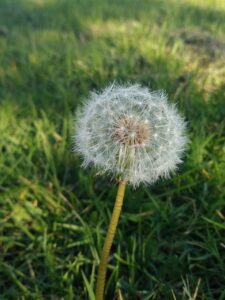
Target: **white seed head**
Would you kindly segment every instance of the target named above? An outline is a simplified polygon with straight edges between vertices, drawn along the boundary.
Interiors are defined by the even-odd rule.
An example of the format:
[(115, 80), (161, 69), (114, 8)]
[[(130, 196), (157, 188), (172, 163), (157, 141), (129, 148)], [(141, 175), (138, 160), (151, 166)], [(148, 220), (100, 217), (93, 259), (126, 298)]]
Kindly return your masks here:
[(152, 92), (138, 84), (132, 85), (114, 85), (105, 88), (101, 93), (91, 93), (90, 97), (80, 113), (78, 119), (76, 126), (75, 139), (75, 150), (79, 152), (83, 158), (83, 167), (93, 164), (101, 173), (110, 173), (123, 180), (135, 186), (141, 183), (146, 183), (151, 184), (161, 177), (167, 177), (177, 166), (181, 162), (187, 141), (185, 134), (185, 123), (182, 117), (180, 117), (174, 104), (167, 103), (167, 97), (162, 91)]

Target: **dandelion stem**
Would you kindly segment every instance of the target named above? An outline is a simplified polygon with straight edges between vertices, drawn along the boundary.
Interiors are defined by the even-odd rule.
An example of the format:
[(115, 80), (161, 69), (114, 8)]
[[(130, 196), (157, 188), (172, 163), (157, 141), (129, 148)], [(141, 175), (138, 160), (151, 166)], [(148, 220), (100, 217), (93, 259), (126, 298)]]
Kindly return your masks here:
[(106, 276), (107, 264), (111, 247), (112, 245), (116, 230), (121, 210), (123, 202), (125, 190), (126, 182), (122, 181), (120, 181), (118, 188), (116, 199), (111, 218), (103, 248), (101, 256), (99, 268), (98, 273), (97, 281), (96, 296), (96, 300), (103, 300), (105, 281)]

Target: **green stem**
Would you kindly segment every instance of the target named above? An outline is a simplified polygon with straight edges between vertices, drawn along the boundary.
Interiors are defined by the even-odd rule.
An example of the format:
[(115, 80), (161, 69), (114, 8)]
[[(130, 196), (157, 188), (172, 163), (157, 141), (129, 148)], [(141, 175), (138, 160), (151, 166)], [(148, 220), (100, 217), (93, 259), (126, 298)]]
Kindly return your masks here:
[(103, 298), (105, 282), (107, 267), (108, 260), (110, 251), (113, 241), (118, 223), (124, 198), (126, 182), (122, 181), (119, 184), (118, 190), (110, 222), (108, 229), (101, 256), (99, 268), (98, 273), (97, 281), (96, 296), (96, 300), (103, 300)]

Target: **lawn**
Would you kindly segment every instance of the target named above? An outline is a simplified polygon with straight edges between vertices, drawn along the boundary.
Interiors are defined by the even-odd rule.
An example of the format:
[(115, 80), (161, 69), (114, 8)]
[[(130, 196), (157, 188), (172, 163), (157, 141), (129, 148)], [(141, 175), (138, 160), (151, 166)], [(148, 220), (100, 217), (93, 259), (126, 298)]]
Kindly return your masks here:
[(90, 90), (101, 89), (111, 82), (139, 82), (153, 89), (162, 89), (167, 91), (170, 101), (177, 103), (177, 107), (187, 120), (190, 143), (184, 163), (177, 174), (152, 186), (142, 186), (134, 190), (128, 186), (122, 214), (110, 258), (106, 294), (106, 300), (116, 299), (120, 290), (124, 300), (176, 300), (225, 300), (225, 83), (225, 2), (217, 0), (105, 0), (0, 0), (0, 212), (0, 300), (12, 300), (73, 300), (93, 299), (92, 295), (95, 288), (97, 267), (116, 192), (116, 184), (110, 178), (95, 176), (95, 169), (82, 170), (80, 157), (72, 152), (75, 114)]

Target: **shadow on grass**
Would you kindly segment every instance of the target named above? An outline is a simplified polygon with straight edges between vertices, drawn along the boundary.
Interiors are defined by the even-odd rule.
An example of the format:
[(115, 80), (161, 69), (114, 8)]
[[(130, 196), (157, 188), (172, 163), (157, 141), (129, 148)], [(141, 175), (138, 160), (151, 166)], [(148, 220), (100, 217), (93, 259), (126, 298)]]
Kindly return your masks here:
[(133, 1), (126, 0), (122, 2), (118, 0), (111, 2), (89, 0), (84, 2), (80, 0), (74, 1), (67, 0), (57, 1), (52, 1), (40, 3), (34, 1), (30, 2), (23, 0), (18, 1), (10, 0), (1, 0), (0, 7), (0, 25), (9, 27), (10, 30), (14, 28), (34, 29), (54, 28), (60, 30), (72, 29), (78, 33), (89, 19), (95, 20), (98, 18), (105, 20), (111, 19), (126, 20), (136, 20), (145, 21), (150, 24), (155, 23), (161, 25), (169, 16), (169, 21), (167, 25), (171, 28), (182, 26), (186, 24), (207, 28), (209, 24), (219, 25), (225, 27), (224, 22), (225, 12), (217, 9), (211, 9), (192, 5), (187, 3), (180, 2), (156, 0), (142, 1), (135, 0)]
[[(197, 26), (204, 29), (213, 24), (224, 26), (225, 13), (221, 11), (198, 7), (185, 3), (158, 1), (116, 1), (109, 3), (102, 1), (71, 1), (65, 0), (58, 2), (52, 1), (39, 3), (24, 1), (2, 0), (0, 4), (0, 33), (3, 39), (8, 39), (8, 45), (2, 56), (2, 65), (4, 69), (10, 69), (0, 83), (1, 87), (0, 96), (10, 98), (16, 98), (17, 103), (25, 101), (36, 103), (37, 107), (45, 108), (57, 105), (62, 109), (68, 103), (67, 107), (74, 108), (74, 98), (78, 99), (90, 89), (98, 88), (113, 80), (124, 81), (139, 81), (147, 84), (151, 83), (153, 88), (161, 87), (167, 89), (170, 94), (177, 85), (176, 79), (184, 75), (179, 73), (179, 60), (175, 61), (170, 57), (160, 57), (151, 62), (137, 52), (132, 44), (127, 52), (123, 54), (124, 48), (117, 52), (117, 57), (111, 55), (112, 50), (114, 51), (116, 46), (110, 38), (103, 40), (102, 45), (89, 31), (88, 23), (101, 19), (105, 21), (110, 19), (125, 22), (129, 20), (139, 20), (148, 26), (157, 25), (167, 27), (170, 32), (186, 26)], [(88, 39), (95, 39), (96, 49), (88, 46)], [(47, 30), (46, 35), (42, 36), (37, 32), (43, 32)], [(86, 57), (88, 62), (83, 63), (82, 59)], [(78, 56), (73, 54), (79, 52)], [(71, 31), (75, 37), (71, 36)]]

